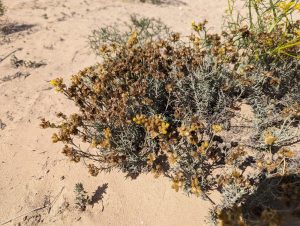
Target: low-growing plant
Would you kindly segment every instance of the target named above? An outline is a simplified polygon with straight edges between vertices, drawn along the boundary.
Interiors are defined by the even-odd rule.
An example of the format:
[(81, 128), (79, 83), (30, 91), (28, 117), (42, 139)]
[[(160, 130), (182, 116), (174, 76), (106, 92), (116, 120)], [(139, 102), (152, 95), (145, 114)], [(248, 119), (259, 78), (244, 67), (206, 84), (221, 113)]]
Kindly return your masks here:
[(81, 183), (77, 183), (75, 186), (74, 192), (75, 194), (75, 203), (79, 210), (84, 211), (85, 211), (88, 206), (94, 207), (94, 205), (100, 201), (102, 202), (102, 211), (104, 208), (103, 201), (103, 197), (106, 192), (107, 188), (108, 188), (108, 184), (106, 183), (101, 186), (98, 187), (94, 193), (90, 196), (89, 196), (87, 191), (84, 188), (83, 184)]
[[(244, 0), (249, 10), (247, 16), (238, 15), (234, 20), (234, 1), (230, 0), (228, 13), (223, 34), (212, 34), (208, 32), (207, 21), (192, 23), (193, 33), (187, 37), (181, 37), (179, 33), (172, 32), (159, 21), (150, 19), (133, 17), (127, 31), (122, 32), (115, 27), (106, 27), (94, 31), (90, 38), (91, 47), (103, 58), (103, 62), (87, 68), (72, 76), (70, 85), (65, 84), (61, 77), (50, 82), (58, 92), (63, 93), (79, 107), (79, 113), (67, 116), (61, 112), (57, 114), (61, 122), (53, 123), (43, 119), (41, 124), (43, 128), (55, 128), (59, 131), (53, 134), (52, 141), (65, 143), (63, 153), (73, 161), (78, 162), (83, 158), (87, 164), (91, 175), (95, 176), (102, 171), (108, 172), (118, 168), (128, 176), (135, 177), (141, 173), (152, 173), (156, 177), (163, 175), (172, 180), (172, 188), (178, 191), (182, 189), (187, 193), (209, 199), (209, 191), (217, 190), (222, 194), (223, 204), (212, 209), (212, 221), (224, 225), (256, 225), (257, 219), (275, 225), (279, 222), (278, 211), (269, 201), (270, 193), (274, 188), (280, 198), (283, 193), (280, 186), (284, 184), (299, 184), (299, 177), (290, 175), (299, 175), (299, 154), (292, 149), (291, 145), (299, 143), (300, 137), (299, 117), (300, 113), (299, 38), (299, 21), (293, 21), (292, 15), (300, 9), (299, 1), (287, 2), (281, 0), (271, 1)], [(248, 126), (244, 126), (240, 110), (242, 104), (249, 106), (253, 114), (252, 118), (248, 119)], [(283, 180), (274, 187), (272, 183), (280, 177), (294, 179)], [(257, 207), (261, 208), (259, 215), (254, 216), (251, 211)], [(88, 143), (88, 149), (82, 149), (79, 142)], [(250, 138), (244, 139), (240, 137), (246, 134)], [(239, 117), (241, 122), (234, 124)]]
[(88, 204), (89, 205), (91, 202), (91, 200), (84, 188), (82, 183), (77, 183), (75, 186), (74, 193), (75, 191), (75, 196), (76, 204), (81, 211), (85, 211)]

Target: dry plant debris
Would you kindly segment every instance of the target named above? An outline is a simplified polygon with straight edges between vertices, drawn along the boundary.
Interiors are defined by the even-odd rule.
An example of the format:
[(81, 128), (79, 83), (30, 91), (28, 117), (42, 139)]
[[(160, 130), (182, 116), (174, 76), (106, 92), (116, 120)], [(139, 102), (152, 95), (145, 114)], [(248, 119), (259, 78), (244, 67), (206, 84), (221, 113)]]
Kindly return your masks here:
[(0, 79), (1, 82), (6, 82), (19, 78), (19, 79), (23, 77), (25, 80), (29, 75), (30, 77), (30, 73), (26, 72), (21, 72), (19, 71), (15, 73), (16, 74), (10, 75), (4, 76), (4, 77)]
[(28, 60), (28, 61), (21, 59), (17, 58), (14, 54), (11, 58), (11, 65), (15, 68), (23, 67), (30, 68), (38, 68), (42, 66), (44, 66), (47, 64), (43, 61), (37, 61), (39, 62)]

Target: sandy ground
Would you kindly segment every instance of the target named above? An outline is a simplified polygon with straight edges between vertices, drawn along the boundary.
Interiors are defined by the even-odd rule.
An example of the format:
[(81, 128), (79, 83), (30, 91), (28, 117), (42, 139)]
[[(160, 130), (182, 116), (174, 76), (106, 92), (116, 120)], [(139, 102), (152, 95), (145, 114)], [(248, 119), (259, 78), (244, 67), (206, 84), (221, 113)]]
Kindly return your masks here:
[[(227, 0), (170, 0), (169, 4), (157, 5), (121, 0), (4, 0), (7, 10), (4, 19), (13, 24), (13, 31), (6, 36), (6, 42), (0, 44), (0, 59), (15, 50), (15, 54), (18, 58), (26, 60), (42, 60), (48, 64), (36, 69), (22, 67), (15, 69), (10, 62), (11, 55), (0, 63), (0, 225), (11, 219), (21, 216), (3, 225), (116, 225), (127, 226), (144, 225), (149, 226), (208, 225), (206, 219), (211, 203), (206, 201), (175, 192), (167, 178), (154, 179), (151, 175), (143, 175), (134, 180), (126, 179), (122, 173), (117, 172), (91, 177), (82, 163), (71, 163), (61, 153), (61, 145), (52, 144), (50, 138), (53, 131), (39, 129), (40, 117), (55, 119), (55, 112), (61, 111), (69, 113), (75, 109), (72, 103), (68, 102), (61, 94), (57, 94), (50, 88), (48, 81), (59, 76), (68, 79), (70, 75), (87, 66), (94, 64), (98, 60), (89, 48), (87, 38), (93, 29), (105, 25), (127, 21), (131, 13), (137, 13), (144, 16), (159, 18), (176, 31), (186, 33), (190, 31), (191, 20), (207, 18), (212, 29), (220, 30), (222, 15), (227, 4)], [(103, 196), (103, 200), (83, 212), (76, 210), (74, 202), (74, 185), (81, 181), (91, 196), (97, 189)], [(29, 76), (5, 81), (5, 76), (13, 76), (16, 72), (29, 73)], [(36, 209), (44, 206), (52, 206), (40, 210)], [(216, 198), (213, 194), (212, 199)]]

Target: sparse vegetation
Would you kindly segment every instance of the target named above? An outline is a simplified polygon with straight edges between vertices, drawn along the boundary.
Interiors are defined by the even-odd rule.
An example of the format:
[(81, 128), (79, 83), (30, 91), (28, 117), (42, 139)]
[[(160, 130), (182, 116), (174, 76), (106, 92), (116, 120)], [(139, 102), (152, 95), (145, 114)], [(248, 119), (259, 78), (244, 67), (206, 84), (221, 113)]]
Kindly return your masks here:
[(102, 202), (102, 210), (104, 209), (103, 202), (103, 196), (106, 192), (107, 187), (108, 189), (108, 185), (107, 183), (102, 185), (103, 186), (99, 186), (92, 196), (87, 195), (87, 192), (86, 192), (82, 183), (77, 183), (75, 186), (74, 192), (75, 194), (75, 203), (79, 210), (84, 211), (85, 211), (88, 206), (93, 206), (100, 201)]
[(124, 29), (121, 30), (120, 26), (117, 23), (113, 26), (109, 26), (103, 27), (99, 29), (93, 30), (92, 35), (89, 36), (89, 41), (91, 47), (97, 55), (103, 56), (103, 52), (102, 49), (106, 47), (113, 47), (117, 45), (126, 45), (126, 44), (133, 33), (137, 35), (139, 39), (139, 44), (144, 45), (148, 42), (152, 40), (156, 40), (161, 39), (168, 37), (170, 32), (170, 28), (165, 25), (162, 21), (156, 19), (152, 19), (143, 17), (139, 17), (138, 15), (131, 15), (130, 19), (130, 23), (123, 24)]
[(11, 65), (15, 68), (21, 67), (32, 68), (38, 68), (46, 65), (47, 64), (43, 61), (40, 61), (36, 62), (38, 61), (27, 60), (29, 61), (17, 58), (14, 54), (11, 58)]
[[(43, 128), (55, 128), (59, 131), (53, 134), (52, 142), (64, 142), (63, 153), (73, 161), (78, 162), (83, 158), (88, 164), (89, 172), (94, 176), (103, 171), (107, 172), (116, 168), (133, 178), (142, 173), (152, 173), (156, 177), (163, 175), (172, 180), (172, 188), (178, 191), (182, 189), (187, 193), (209, 199), (209, 191), (218, 190), (222, 195), (222, 205), (216, 206), (211, 212), (212, 222), (222, 225), (257, 225), (257, 221), (269, 225), (280, 225), (284, 220), (283, 212), (288, 212), (295, 217), (299, 216), (299, 193), (300, 153), (293, 145), (300, 142), (300, 77), (299, 73), (300, 43), (300, 22), (292, 20), (294, 13), (300, 11), (300, 3), (296, 1), (288, 2), (281, 0), (244, 0), (249, 10), (247, 15), (236, 14), (233, 0), (229, 0), (229, 7), (222, 34), (210, 34), (206, 27), (207, 21), (192, 23), (193, 33), (187, 38), (171, 31), (159, 21), (144, 18), (132, 17), (132, 23), (124, 33), (113, 27), (106, 27), (94, 31), (90, 38), (91, 45), (97, 54), (103, 57), (103, 62), (87, 68), (72, 76), (70, 85), (66, 85), (60, 77), (51, 81), (56, 91), (63, 93), (79, 107), (79, 113), (68, 116), (61, 112), (56, 115), (61, 119), (61, 123), (53, 123), (43, 119), (41, 124)], [(246, 121), (241, 115), (240, 109), (242, 104), (247, 105), (251, 110), (254, 116)], [(293, 208), (277, 208), (273, 201), (289, 203)], [(86, 151), (77, 144), (79, 140), (90, 145)], [(238, 124), (233, 124), (239, 117), (242, 118)], [(83, 200), (89, 199), (83, 194)], [(247, 139), (240, 138), (247, 135)]]
[(4, 15), (5, 11), (5, 8), (1, 0), (0, 3), (0, 17)]
[(19, 79), (22, 78), (26, 79), (29, 75), (30, 77), (30, 73), (26, 72), (21, 72), (19, 71), (11, 75), (7, 75), (0, 79), (1, 83), (4, 82), (6, 82), (19, 78)]
[(74, 190), (76, 198), (75, 197), (76, 203), (76, 204), (81, 211), (85, 211), (88, 204), (89, 205), (91, 202), (91, 200), (84, 188), (82, 183), (77, 183)]

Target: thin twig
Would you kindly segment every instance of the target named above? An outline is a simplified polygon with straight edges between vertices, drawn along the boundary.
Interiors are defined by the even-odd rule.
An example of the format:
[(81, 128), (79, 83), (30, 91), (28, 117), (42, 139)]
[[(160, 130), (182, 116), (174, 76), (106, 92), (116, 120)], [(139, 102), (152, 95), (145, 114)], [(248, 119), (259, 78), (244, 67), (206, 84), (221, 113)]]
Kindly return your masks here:
[(204, 192), (201, 193), (214, 205), (216, 205), (216, 203)]
[(16, 219), (29, 214), (40, 210), (44, 209), (48, 207), (51, 209), (51, 208), (56, 201), (60, 194), (61, 194), (65, 187), (62, 187), (61, 191), (57, 194), (59, 195), (56, 195), (54, 199), (51, 203), (47, 204), (45, 204), (41, 207), (39, 207), (25, 213), (19, 215), (3, 223), (0, 224), (3, 225), (4, 225), (11, 222)]
[(1, 58), (0, 59), (0, 63), (10, 56), (11, 55), (18, 51), (20, 51), (24, 48), (19, 48), (15, 50), (6, 55), (5, 57)]

